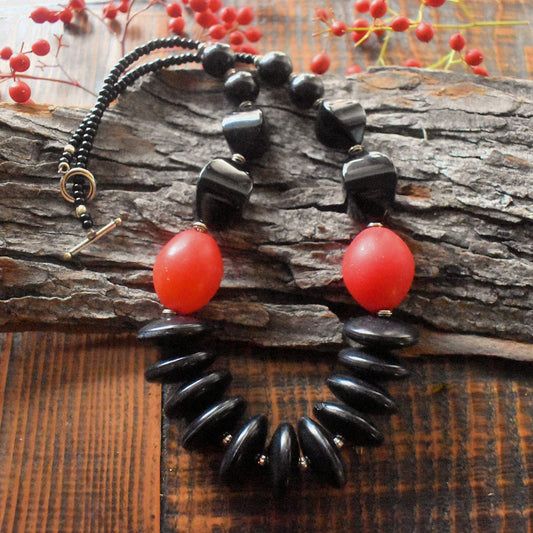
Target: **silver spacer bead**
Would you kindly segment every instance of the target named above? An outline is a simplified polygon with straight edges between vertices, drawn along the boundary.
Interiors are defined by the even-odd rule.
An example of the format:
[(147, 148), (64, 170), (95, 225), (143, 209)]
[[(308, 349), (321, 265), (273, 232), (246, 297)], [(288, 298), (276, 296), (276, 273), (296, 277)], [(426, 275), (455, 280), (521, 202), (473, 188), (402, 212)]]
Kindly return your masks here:
[(345, 443), (344, 439), (340, 435), (336, 435), (333, 440), (335, 444), (339, 449), (343, 447)]
[(198, 221), (193, 223), (193, 229), (194, 229), (199, 232), (203, 233), (207, 233), (208, 231), (208, 229), (205, 223)]
[(383, 227), (383, 224), (379, 222), (372, 222), (367, 225), (368, 228), (373, 227)]
[(323, 98), (316, 99), (312, 106), (313, 109), (316, 110), (318, 109), (324, 100)]
[(255, 57), (253, 63), (256, 68), (257, 68), (260, 62), (263, 58), (263, 56), (261, 55), (259, 55)]
[(362, 145), (355, 145), (351, 147), (350, 148), (348, 151), (349, 154), (353, 154), (363, 150), (363, 149)]
[(230, 434), (228, 433), (223, 436), (222, 441), (223, 446), (229, 446), (233, 439), (233, 436)]
[(68, 144), (64, 146), (63, 151), (67, 153), (74, 154), (75, 150), (75, 148), (72, 144)]
[(244, 164), (246, 163), (246, 159), (242, 154), (236, 153), (234, 154), (233, 154), (231, 159), (235, 162), (240, 164)]
[(173, 311), (169, 309), (165, 308), (164, 310), (163, 308), (162, 315), (165, 317), (169, 316), (173, 316), (177, 314)]
[(309, 462), (307, 458), (303, 456), (301, 456), (298, 461), (298, 465), (300, 469), (300, 470), (305, 471), (309, 466)]
[(253, 102), (251, 101), (247, 100), (242, 102), (239, 104), (239, 110), (244, 110), (253, 106)]
[(381, 310), (376, 314), (380, 317), (385, 317), (387, 318), (392, 316), (392, 311), (390, 310)]
[(87, 212), (87, 209), (85, 205), (80, 205), (76, 207), (75, 211), (76, 217), (80, 218), (81, 216)]
[(259, 454), (257, 458), (257, 463), (260, 467), (264, 467), (268, 462), (268, 457), (264, 454)]

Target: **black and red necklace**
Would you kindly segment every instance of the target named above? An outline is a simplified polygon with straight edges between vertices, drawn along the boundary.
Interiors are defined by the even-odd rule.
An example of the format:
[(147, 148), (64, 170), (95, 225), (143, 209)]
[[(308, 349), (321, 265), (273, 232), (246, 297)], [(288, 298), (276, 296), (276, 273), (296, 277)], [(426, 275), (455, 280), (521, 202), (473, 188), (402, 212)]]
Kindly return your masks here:
[[(394, 201), (397, 184), (396, 168), (385, 154), (366, 151), (362, 146), (367, 115), (355, 100), (325, 100), (322, 81), (312, 74), (293, 74), (291, 59), (279, 51), (259, 56), (234, 52), (228, 45), (174, 37), (150, 41), (123, 57), (109, 73), (94, 105), (64, 148), (59, 164), (61, 195), (75, 206), (75, 214), (88, 236), (64, 255), (69, 259), (122, 223), (118, 218), (96, 231), (86, 204), (96, 195), (96, 181), (86, 164), (104, 112), (116, 97), (143, 75), (176, 65), (199, 62), (207, 74), (224, 81), (224, 93), (237, 109), (224, 118), (221, 128), (232, 152), (231, 158), (215, 158), (205, 165), (198, 178), (196, 198), (197, 222), (173, 237), (158, 254), (153, 269), (154, 288), (164, 309), (162, 317), (146, 325), (138, 333), (138, 338), (159, 343), (162, 358), (146, 370), (146, 380), (175, 384), (163, 407), (168, 417), (183, 417), (189, 422), (181, 441), (187, 450), (223, 442), (226, 447), (220, 466), (221, 481), (230, 483), (249, 477), (256, 468), (267, 467), (274, 492), (284, 493), (297, 467), (308, 468), (331, 485), (341, 488), (348, 479), (340, 448), (345, 440), (357, 446), (380, 446), (384, 436), (368, 417), (371, 413), (390, 413), (396, 410), (395, 402), (377, 382), (407, 377), (408, 373), (393, 351), (417, 343), (417, 328), (392, 318), (392, 311), (406, 297), (414, 276), (414, 258), (404, 241), (381, 222)], [(204, 346), (213, 326), (191, 316), (214, 297), (222, 280), (224, 267), (221, 252), (209, 229), (223, 230), (238, 222), (254, 188), (249, 161), (262, 156), (268, 147), (268, 135), (262, 110), (254, 104), (261, 86), (287, 87), (290, 100), (300, 109), (316, 108), (315, 132), (325, 146), (348, 153), (342, 168), (342, 180), (346, 195), (369, 224), (348, 246), (341, 266), (344, 283), (356, 302), (371, 314), (349, 319), (342, 330), (348, 346), (337, 355), (344, 372), (327, 377), (327, 385), (339, 401), (314, 403), (312, 417), (302, 416), (295, 425), (282, 421), (273, 432), (267, 446), (268, 420), (262, 413), (243, 421), (247, 403), (241, 396), (224, 397), (233, 376), (226, 370), (207, 371), (217, 357)], [(181, 49), (180, 53), (130, 68), (142, 57), (162, 48)]]

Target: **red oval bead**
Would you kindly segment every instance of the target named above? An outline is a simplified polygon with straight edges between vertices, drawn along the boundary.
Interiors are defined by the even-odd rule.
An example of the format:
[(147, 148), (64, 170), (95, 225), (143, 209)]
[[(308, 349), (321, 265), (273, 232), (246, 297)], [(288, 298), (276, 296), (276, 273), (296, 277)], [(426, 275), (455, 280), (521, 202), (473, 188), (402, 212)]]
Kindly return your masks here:
[(407, 245), (399, 236), (389, 229), (381, 227), (371, 227), (362, 231), (352, 242), (346, 251), (342, 266), (342, 274), (346, 287), (355, 300), (364, 308), (371, 312), (377, 312), (381, 310), (391, 310), (400, 304), (407, 294), (411, 286), (414, 276), (414, 259)]
[(163, 248), (156, 258), (153, 269), (153, 280), (155, 289), (160, 301), (165, 307), (178, 313), (185, 314), (191, 313), (199, 309), (208, 303), (218, 290), (223, 276), (223, 262), (219, 247), (214, 239), (205, 233), (193, 229), (183, 231), (174, 236)]

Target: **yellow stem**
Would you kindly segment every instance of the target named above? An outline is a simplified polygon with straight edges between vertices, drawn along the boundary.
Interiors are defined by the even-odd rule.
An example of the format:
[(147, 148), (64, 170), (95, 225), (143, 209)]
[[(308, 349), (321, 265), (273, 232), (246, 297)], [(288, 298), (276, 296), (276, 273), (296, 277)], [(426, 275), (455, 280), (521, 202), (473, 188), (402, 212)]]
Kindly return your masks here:
[(467, 29), (477, 27), (491, 27), (504, 26), (525, 25), (529, 25), (529, 21), (517, 21), (513, 20), (511, 21), (481, 21), (469, 23), (457, 24), (434, 24), (433, 27), (437, 29)]
[(388, 33), (385, 37), (382, 44), (379, 56), (376, 62), (377, 65), (386, 66), (386, 64), (384, 58), (390, 38), (392, 34)]
[(446, 63), (449, 65), (450, 59), (452, 56), (453, 58), (454, 51), (453, 51), (448, 54), (449, 55), (444, 56), (436, 62), (426, 68), (431, 69), (437, 69), (442, 65)]

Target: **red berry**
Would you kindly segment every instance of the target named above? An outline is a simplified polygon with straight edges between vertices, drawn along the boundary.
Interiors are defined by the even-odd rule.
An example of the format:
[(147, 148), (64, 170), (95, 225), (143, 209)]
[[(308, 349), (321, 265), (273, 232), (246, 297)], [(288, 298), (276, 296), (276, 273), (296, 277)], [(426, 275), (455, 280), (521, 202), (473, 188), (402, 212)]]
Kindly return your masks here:
[(209, 9), (214, 12), (218, 12), (222, 7), (223, 3), (222, 0), (209, 0)]
[(47, 21), (50, 23), (55, 23), (59, 21), (60, 19), (60, 11), (50, 11), (48, 17)]
[[(352, 23), (352, 27), (357, 28), (369, 28), (369, 23), (366, 19), (362, 18), (356, 18)], [(352, 31), (352, 38), (356, 43), (362, 39), (367, 35), (368, 31), (362, 30), (357, 31)]]
[(59, 19), (65, 24), (69, 24), (72, 20), (73, 18), (73, 14), (72, 9), (67, 7), (61, 11), (59, 15)]
[(245, 31), (245, 35), (249, 42), (256, 42), (260, 40), (262, 36), (262, 33), (260, 29), (254, 26), (249, 26)]
[(41, 6), (42, 7), (38, 7), (31, 12), (30, 17), (33, 21), (34, 22), (40, 24), (47, 22), (50, 11), (47, 7)]
[(325, 9), (316, 7), (315, 10), (315, 18), (318, 20), (325, 22), (327, 22), (328, 18), (328, 14), (326, 10)]
[(258, 51), (256, 47), (250, 43), (245, 42), (239, 47), (239, 51), (243, 53), (251, 54), (256, 55), (258, 54)]
[(362, 68), (358, 65), (354, 64), (347, 67), (346, 72), (347, 77), (349, 75), (360, 73), (362, 72)]
[(326, 52), (322, 52), (317, 54), (311, 59), (310, 68), (313, 73), (318, 74), (324, 74), (330, 67), (331, 62), (329, 56)]
[(12, 55), (9, 61), (10, 68), (16, 72), (23, 72), (27, 70), (30, 66), (30, 59), (26, 54), (22, 53), (17, 53), (19, 54)]
[(106, 18), (111, 19), (109, 20), (115, 19), (118, 13), (118, 8), (114, 3), (110, 2), (103, 7), (103, 17)]
[(403, 64), (406, 67), (417, 68), (421, 68), (421, 64), (417, 59), (413, 58), (408, 58), (410, 59), (405, 60)]
[(471, 66), (476, 66), (482, 63), (484, 58), (483, 53), (478, 49), (473, 48), (467, 51), (464, 58), (466, 63)]
[(34, 53), (39, 56), (43, 56), (47, 55), (50, 51), (50, 45), (48, 41), (44, 39), (40, 39), (34, 43), (33, 44), (31, 48), (33, 53)]
[(237, 16), (237, 12), (235, 8), (231, 6), (228, 6), (221, 9), (220, 14), (219, 14), (222, 21), (226, 23), (232, 23), (236, 20)]
[(218, 23), (218, 17), (211, 11), (206, 9), (205, 11), (195, 13), (195, 21), (202, 27), (206, 29)]
[(403, 32), (409, 29), (410, 25), (410, 20), (405, 16), (397, 16), (392, 19), (390, 26), (393, 30), (394, 31), (399, 32)]
[(118, 11), (122, 12), (123, 13), (127, 13), (130, 7), (129, 2), (129, 0), (121, 0), (121, 2), (118, 7)]
[(9, 88), (9, 94), (13, 101), (19, 103), (23, 103), (29, 100), (31, 96), (31, 90), (29, 86), (25, 82), (18, 80), (13, 83)]
[(429, 6), (430, 7), (439, 7), (443, 5), (446, 1), (447, 0), (425, 0), (425, 5)]
[(342, 266), (342, 273), (345, 284), (352, 297), (364, 308), (373, 313), (383, 310), (391, 310), (399, 305), (410, 289), (414, 276), (415, 265), (413, 257), (406, 243), (395, 233), (385, 227), (371, 227), (362, 231), (352, 242), (346, 251)]
[(237, 12), (237, 22), (241, 25), (248, 25), (253, 21), (255, 16), (253, 8), (250, 6), (244, 6), (239, 8)]
[(13, 53), (12, 49), (10, 47), (6, 46), (0, 50), (0, 57), (4, 60), (9, 60)]
[(466, 44), (466, 40), (464, 36), (459, 33), (455, 33), (450, 36), (449, 40), (449, 44), (450, 48), (456, 51), (461, 51), (464, 47)]
[(244, 41), (245, 37), (243, 33), (240, 31), (234, 31), (229, 34), (229, 40), (230, 44), (237, 46), (241, 45)]
[(226, 27), (222, 24), (216, 24), (212, 26), (211, 26), (208, 31), (210, 36), (215, 40), (220, 40), (225, 36), (227, 31)]
[(369, 8), (370, 15), (374, 18), (381, 18), (386, 15), (388, 9), (387, 0), (373, 0), (370, 5)]
[(341, 36), (345, 34), (347, 30), (347, 24), (343, 21), (337, 20), (332, 23), (330, 28), (333, 35), (337, 36)]
[(479, 66), (474, 66), (472, 70), (475, 74), (480, 76), (489, 77), (489, 74), (485, 67)]
[(422, 42), (427, 42), (431, 41), (434, 35), (434, 28), (430, 23), (422, 22), (416, 27), (415, 34), (418, 40)]
[(177, 17), (169, 20), (168, 25), (168, 31), (178, 35), (182, 33), (185, 27), (185, 21), (183, 17)]
[(356, 11), (360, 13), (364, 13), (368, 11), (370, 7), (370, 0), (356, 0), (354, 4), (354, 8)]
[(208, 0), (190, 0), (189, 5), (192, 10), (199, 13), (207, 10), (209, 4)]
[(166, 11), (168, 16), (173, 18), (180, 17), (182, 14), (182, 9), (181, 5), (177, 2), (172, 2), (166, 5)]
[(75, 10), (81, 10), (85, 9), (86, 5), (85, 4), (85, 0), (70, 0), (69, 4), (69, 8), (70, 7)]
[(156, 258), (153, 269), (153, 279), (155, 290), (161, 303), (167, 308), (181, 314), (189, 314), (199, 309), (208, 303), (218, 290), (223, 276), (223, 261), (218, 245), (210, 235), (192, 229), (180, 232), (176, 235), (165, 245)]
[(375, 25), (376, 29), (374, 29), (374, 34), (378, 36), (379, 37), (383, 37), (381, 36), (385, 35), (386, 31), (385, 29), (381, 29), (387, 25), (381, 20), (375, 20), (374, 23), (374, 27)]

